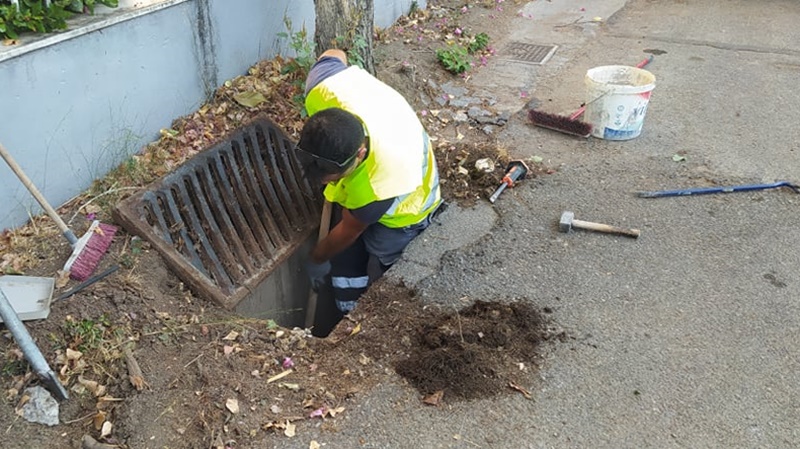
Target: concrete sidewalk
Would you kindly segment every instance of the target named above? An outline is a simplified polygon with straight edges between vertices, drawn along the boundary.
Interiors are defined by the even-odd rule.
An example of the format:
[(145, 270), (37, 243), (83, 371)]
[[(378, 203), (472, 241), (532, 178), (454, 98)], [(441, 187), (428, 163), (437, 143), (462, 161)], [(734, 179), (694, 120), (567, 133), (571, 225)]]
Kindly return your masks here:
[[(433, 227), (412, 245), (404, 263), (388, 273), (416, 286), (426, 302), (457, 303), (460, 298), (493, 299), (527, 298), (537, 306), (554, 308), (553, 320), (575, 339), (554, 345), (533, 383), (534, 401), (512, 396), (452, 405), (445, 409), (426, 408), (404, 383), (382, 386), (342, 419), (337, 433), (316, 436), (330, 447), (419, 448), (678, 448), (792, 448), (800, 446), (800, 384), (795, 380), (800, 367), (799, 195), (786, 190), (656, 199), (636, 198), (633, 191), (794, 180), (800, 177), (800, 133), (795, 124), (800, 107), (800, 26), (800, 3), (790, 0), (753, 2), (744, 0), (634, 1), (599, 0), (590, 2), (536, 0), (522, 7), (540, 23), (520, 19), (503, 39), (557, 42), (560, 50), (549, 64), (537, 70), (500, 62), (472, 78), (473, 88), (494, 92), (503, 106), (519, 112), (499, 139), (519, 157), (539, 156), (559, 171), (506, 192), (495, 205), (481, 204), (470, 210), (452, 208), (443, 214), (443, 226)], [(644, 50), (660, 52), (648, 68), (658, 79), (640, 138), (624, 142), (578, 139), (528, 126), (521, 98), (501, 94), (526, 89), (553, 112), (567, 113), (583, 102), (583, 76), (590, 67), (621, 63), (634, 64), (647, 55)], [(574, 210), (577, 218), (643, 229), (639, 240), (582, 232), (559, 234), (556, 223), (563, 210)], [(587, 6), (583, 16), (609, 19), (604, 25), (574, 23), (578, 6)], [(294, 441), (285, 447), (308, 447), (308, 441)], [(675, 153), (687, 160), (674, 162)]]

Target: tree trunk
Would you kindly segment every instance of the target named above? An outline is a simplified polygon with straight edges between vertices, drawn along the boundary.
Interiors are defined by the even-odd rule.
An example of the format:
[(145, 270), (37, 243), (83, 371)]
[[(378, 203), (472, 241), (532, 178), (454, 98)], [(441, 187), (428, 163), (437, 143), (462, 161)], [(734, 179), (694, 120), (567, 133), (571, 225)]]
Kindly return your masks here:
[(316, 22), (315, 43), (318, 53), (333, 48), (338, 48), (346, 52), (350, 63), (360, 66), (375, 75), (373, 53), (374, 4), (372, 0), (315, 0)]

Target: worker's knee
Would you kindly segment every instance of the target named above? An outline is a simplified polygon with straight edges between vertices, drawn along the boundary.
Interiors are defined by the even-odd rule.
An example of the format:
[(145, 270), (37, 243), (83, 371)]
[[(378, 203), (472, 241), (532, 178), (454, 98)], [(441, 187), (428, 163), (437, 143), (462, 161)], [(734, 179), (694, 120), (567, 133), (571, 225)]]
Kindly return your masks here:
[(363, 234), (367, 252), (371, 255), (377, 258), (381, 265), (388, 267), (392, 265), (398, 260), (409, 243), (423, 231), (427, 228), (430, 222), (428, 217), (423, 222), (403, 228), (389, 228), (378, 223), (370, 226)]

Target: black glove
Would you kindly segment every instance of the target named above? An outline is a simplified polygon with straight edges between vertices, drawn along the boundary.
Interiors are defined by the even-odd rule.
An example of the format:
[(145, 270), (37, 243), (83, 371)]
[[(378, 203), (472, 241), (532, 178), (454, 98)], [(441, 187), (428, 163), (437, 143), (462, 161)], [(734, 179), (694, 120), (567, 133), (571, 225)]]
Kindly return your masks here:
[(309, 261), (306, 265), (306, 269), (313, 289), (316, 291), (323, 287), (326, 281), (326, 276), (330, 273), (331, 269), (330, 261), (327, 261), (320, 264), (315, 264)]

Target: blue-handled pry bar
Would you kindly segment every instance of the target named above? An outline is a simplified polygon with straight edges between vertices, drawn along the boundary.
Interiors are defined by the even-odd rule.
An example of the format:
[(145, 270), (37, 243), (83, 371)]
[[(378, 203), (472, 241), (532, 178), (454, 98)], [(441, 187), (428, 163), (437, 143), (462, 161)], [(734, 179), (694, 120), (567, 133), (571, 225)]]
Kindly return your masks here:
[(723, 193), (727, 193), (749, 191), (761, 190), (784, 187), (788, 187), (796, 193), (800, 193), (800, 186), (796, 184), (786, 181), (781, 181), (773, 183), (745, 185), (695, 188), (658, 191), (643, 191), (635, 193), (638, 197), (649, 198), (684, 196)]

